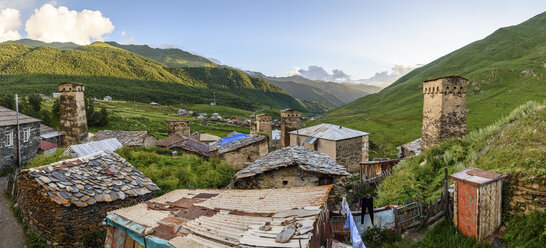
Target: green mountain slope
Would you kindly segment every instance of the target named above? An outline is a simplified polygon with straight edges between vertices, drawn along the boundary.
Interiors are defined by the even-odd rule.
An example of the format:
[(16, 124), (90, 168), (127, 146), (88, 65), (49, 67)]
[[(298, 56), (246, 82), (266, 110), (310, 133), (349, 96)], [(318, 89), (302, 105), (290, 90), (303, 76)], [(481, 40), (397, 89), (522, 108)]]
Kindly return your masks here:
[(296, 108), (306, 111), (304, 105), (279, 88), (270, 84), (263, 79), (249, 76), (237, 70), (227, 67), (193, 68), (178, 68), (168, 67), (153, 60), (110, 45), (102, 42), (96, 42), (92, 44), (72, 49), (62, 50), (47, 46), (33, 47), (11, 43), (0, 43), (0, 86), (3, 92), (23, 93), (48, 93), (55, 92), (57, 84), (64, 81), (78, 81), (87, 85), (88, 96), (102, 97), (108, 95), (118, 99), (146, 102), (155, 101), (163, 104), (208, 103), (212, 101), (213, 92), (216, 92), (217, 100), (219, 104), (251, 110), (268, 106), (279, 108)]
[(152, 48), (147, 45), (124, 45), (114, 42), (105, 42), (111, 45), (129, 51), (154, 60), (168, 66), (175, 67), (212, 67), (217, 66), (215, 63), (207, 59), (176, 48), (160, 49), (162, 48)]
[(63, 50), (70, 49), (75, 49), (81, 46), (71, 42), (54, 42), (48, 43), (36, 40), (28, 39), (19, 39), (21, 40), (7, 41), (3, 43), (12, 43), (24, 45), (32, 47), (48, 46), (56, 48)]
[(501, 116), (507, 114), (517, 106), (530, 100), (541, 100), (546, 98), (546, 11), (518, 25), (502, 28), (482, 40), (474, 42), (409, 73), (378, 93), (363, 97), (329, 113), (317, 122), (329, 122), (372, 133), (370, 139), (377, 143), (397, 145), (416, 139), (421, 136), (421, 125), (423, 97), (422, 92), (422, 82), (427, 79), (448, 75), (459, 75), (469, 79), (466, 104), (469, 111), (467, 115), (467, 126), (470, 131), (488, 125)]

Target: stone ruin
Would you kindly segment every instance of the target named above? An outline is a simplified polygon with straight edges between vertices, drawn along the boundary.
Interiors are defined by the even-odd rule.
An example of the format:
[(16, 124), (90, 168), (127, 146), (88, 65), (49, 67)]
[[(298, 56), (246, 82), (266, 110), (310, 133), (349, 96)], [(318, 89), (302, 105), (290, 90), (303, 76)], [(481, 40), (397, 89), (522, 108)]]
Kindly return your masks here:
[(428, 80), (423, 83), (424, 102), (423, 106), (422, 135), (422, 151), (435, 146), (441, 142), (453, 138), (460, 138), (466, 134), (466, 117), (465, 98), (468, 80), (459, 76), (448, 76), (439, 78)]
[(186, 119), (172, 119), (168, 120), (168, 134), (169, 136), (177, 134), (182, 135), (188, 137), (190, 137), (190, 121)]
[(62, 135), (62, 141), (63, 145), (68, 146), (81, 143), (87, 139), (88, 131), (84, 94), (85, 86), (79, 83), (65, 82), (58, 85), (60, 95), (60, 124), (59, 128)]

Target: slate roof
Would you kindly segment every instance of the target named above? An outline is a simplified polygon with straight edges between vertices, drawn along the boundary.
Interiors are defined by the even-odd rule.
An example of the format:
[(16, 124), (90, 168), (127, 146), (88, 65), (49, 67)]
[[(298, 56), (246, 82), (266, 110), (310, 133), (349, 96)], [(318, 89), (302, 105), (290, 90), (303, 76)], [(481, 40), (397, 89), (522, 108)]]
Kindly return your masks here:
[(156, 146), (162, 147), (168, 149), (180, 149), (188, 151), (205, 157), (209, 157), (211, 149), (207, 144), (203, 143), (192, 138), (187, 137), (179, 134), (173, 134), (162, 140), (156, 141)]
[(333, 175), (341, 175), (345, 176), (350, 175), (345, 168), (327, 155), (323, 153), (301, 146), (289, 146), (284, 148), (274, 151), (263, 156), (236, 173), (236, 179), (251, 177), (269, 171), (284, 167), (287, 167), (293, 165), (297, 165), (301, 170)]
[(40, 124), (40, 136), (45, 139), (51, 138), (53, 137), (60, 136), (61, 134), (61, 133), (54, 129), (46, 125), (42, 124)]
[(229, 143), (223, 146), (219, 147), (218, 152), (219, 150), (219, 154), (222, 154), (234, 151), (239, 149), (256, 143), (266, 139), (266, 136), (262, 135), (255, 134), (251, 134), (246, 138), (240, 139)]
[(41, 190), (43, 190), (51, 200), (59, 204), (67, 207), (73, 205), (79, 207), (83, 207), (94, 204), (98, 202), (109, 202), (117, 200), (122, 200), (131, 196), (138, 196), (148, 194), (160, 188), (137, 169), (120, 156), (110, 151), (103, 151), (86, 156), (74, 159), (64, 160), (44, 166), (22, 170), (21, 173), (25, 173), (42, 186)]
[(331, 140), (341, 140), (353, 138), (363, 136), (369, 135), (369, 133), (364, 132), (332, 124), (324, 123), (318, 125), (289, 132), (291, 134), (298, 134), (300, 135), (314, 137), (322, 139)]
[(200, 133), (200, 137), (199, 140), (202, 141), (218, 141), (222, 138), (218, 136), (205, 133), (201, 134)]
[(103, 130), (99, 130), (92, 139), (94, 141), (109, 139), (111, 138), (115, 138), (124, 146), (143, 146), (146, 139), (148, 137), (151, 135), (146, 131), (125, 131)]
[[(10, 126), (17, 125), (17, 116), (16, 111), (0, 106), (0, 127), (5, 126)], [(34, 118), (28, 116), (20, 113), (19, 116), (19, 124), (24, 124), (36, 122), (41, 122), (41, 120)]]
[(94, 141), (82, 144), (72, 145), (67, 148), (64, 153), (65, 156), (71, 156), (72, 153), (75, 153), (79, 157), (89, 155), (101, 151), (114, 151), (123, 147), (123, 146), (116, 138), (107, 139), (98, 141)]
[[(151, 246), (158, 244), (166, 246), (193, 248), (202, 247), (307, 247), (312, 236), (311, 233), (317, 234), (314, 230), (314, 226), (328, 196), (331, 186), (324, 186), (300, 187), (276, 189), (244, 190), (184, 189), (176, 190), (146, 202), (129, 207), (115, 210), (109, 213), (105, 220), (108, 225), (120, 228), (124, 232), (131, 230), (137, 233), (148, 233), (139, 241)], [(295, 234), (285, 243), (277, 243), (274, 238), (286, 227), (281, 223), (293, 219), (301, 225), (298, 229), (299, 234)], [(267, 231), (259, 229), (267, 222), (271, 222), (271, 230)], [(121, 238), (114, 235), (112, 241)], [(111, 240), (106, 239), (106, 245)]]

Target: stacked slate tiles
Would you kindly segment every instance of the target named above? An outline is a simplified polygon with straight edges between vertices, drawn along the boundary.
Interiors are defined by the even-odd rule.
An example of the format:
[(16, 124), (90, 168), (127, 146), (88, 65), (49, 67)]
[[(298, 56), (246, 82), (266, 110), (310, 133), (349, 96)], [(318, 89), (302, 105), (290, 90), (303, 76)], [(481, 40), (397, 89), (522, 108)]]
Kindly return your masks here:
[(154, 192), (160, 188), (123, 158), (113, 152), (107, 151), (103, 151), (79, 158), (65, 160), (48, 165), (20, 171), (18, 182), (18, 202), (21, 208), (23, 219), (33, 230), (39, 233), (52, 245), (60, 247), (71, 247), (77, 245), (84, 235), (99, 229), (107, 212), (136, 204), (154, 197)]

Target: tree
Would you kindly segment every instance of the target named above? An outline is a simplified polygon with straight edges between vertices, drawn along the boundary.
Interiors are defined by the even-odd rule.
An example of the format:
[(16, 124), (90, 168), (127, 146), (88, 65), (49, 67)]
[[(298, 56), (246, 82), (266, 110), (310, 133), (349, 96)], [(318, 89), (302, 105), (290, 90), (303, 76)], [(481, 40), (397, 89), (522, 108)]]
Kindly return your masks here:
[(28, 99), (30, 106), (33, 110), (33, 111), (37, 113), (40, 112), (41, 108), (41, 102), (42, 100), (40, 96), (36, 94), (33, 94), (29, 96)]
[(58, 99), (56, 99), (53, 104), (52, 109), (53, 110), (51, 110), (54, 115), (58, 118), (60, 117), (60, 100)]
[(51, 119), (48, 111), (46, 110), (42, 110), (41, 112), (40, 119), (41, 119), (43, 124), (48, 125), (52, 124), (51, 123)]
[(12, 94), (4, 94), (0, 95), (0, 106), (2, 106), (10, 109), (15, 110), (15, 96)]

